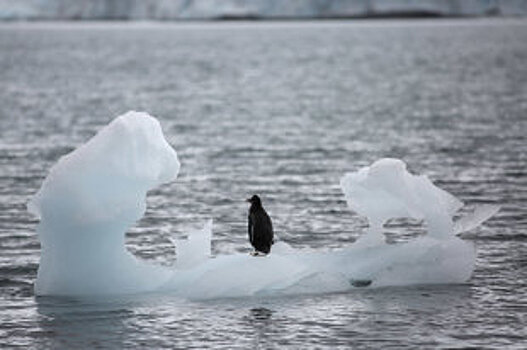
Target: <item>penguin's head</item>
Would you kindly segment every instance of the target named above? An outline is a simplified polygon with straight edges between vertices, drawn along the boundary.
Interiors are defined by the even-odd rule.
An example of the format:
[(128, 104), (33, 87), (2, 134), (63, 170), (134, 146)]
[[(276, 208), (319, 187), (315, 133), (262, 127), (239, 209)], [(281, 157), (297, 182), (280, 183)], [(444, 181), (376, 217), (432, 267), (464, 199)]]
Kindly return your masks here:
[(252, 204), (252, 205), (261, 206), (261, 200), (259, 196), (255, 194), (250, 199), (249, 197), (246, 201)]

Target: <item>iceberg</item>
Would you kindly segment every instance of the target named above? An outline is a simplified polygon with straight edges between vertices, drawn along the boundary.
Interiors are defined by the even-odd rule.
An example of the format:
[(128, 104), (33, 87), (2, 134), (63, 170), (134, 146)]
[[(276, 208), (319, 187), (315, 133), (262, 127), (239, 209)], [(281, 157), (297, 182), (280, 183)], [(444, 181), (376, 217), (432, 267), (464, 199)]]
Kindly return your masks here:
[[(147, 191), (176, 178), (180, 167), (176, 151), (166, 142), (159, 121), (146, 113), (128, 112), (111, 122), (86, 143), (62, 158), (51, 169), (41, 187), (28, 204), (28, 210), (40, 219), (37, 230), (41, 245), (41, 257), (35, 287), (36, 295), (73, 295), (77, 296), (164, 292), (192, 299), (305, 294), (347, 291), (354, 288), (437, 283), (464, 283), (469, 279), (474, 268), (476, 254), (473, 244), (456, 236), (459, 232), (474, 228), (494, 214), (498, 208), (484, 207), (454, 224), (452, 217), (463, 205), (456, 197), (435, 186), (427, 177), (409, 174), (403, 161), (395, 159), (382, 159), (369, 166), (344, 175), (341, 186), (350, 209), (367, 217), (370, 225), (366, 233), (356, 242), (348, 247), (328, 252), (305, 251), (294, 249), (281, 241), (276, 242), (271, 255), (256, 258), (242, 253), (211, 256), (212, 219), (202, 229), (189, 233), (187, 240), (175, 240), (177, 261), (174, 267), (162, 267), (140, 260), (125, 249), (125, 231), (144, 215)], [(384, 241), (383, 225), (389, 218), (408, 217), (424, 220), (429, 234), (412, 239), (408, 243), (389, 244)]]
[(527, 12), (525, 0), (364, 0), (186, 0), (146, 0), (142, 1), (120, 0), (79, 0), (75, 1), (61, 0), (0, 0), (0, 20), (121, 20), (174, 20), (197, 19), (254, 19), (292, 19), (377, 17), (388, 16), (483, 16), (487, 15), (516, 16), (525, 16)]
[(362, 168), (358, 172), (346, 174), (341, 181), (341, 185), (350, 208), (358, 213), (367, 217), (369, 222), (369, 237), (381, 238), (383, 225), (388, 219), (406, 217), (424, 220), (428, 227), (428, 235), (438, 238), (443, 238), (454, 233), (452, 217), (464, 204), (447, 192), (437, 187), (424, 175), (418, 176), (410, 174), (406, 169), (406, 164), (399, 159), (383, 159), (368, 167)]
[(117, 118), (86, 143), (62, 158), (51, 169), (40, 189), (28, 204), (29, 211), (41, 219), (37, 229), (41, 245), (41, 258), (35, 288), (38, 295), (55, 294), (100, 294), (133, 293), (156, 288), (169, 278), (170, 272), (159, 267), (142, 262), (125, 249), (125, 231), (143, 216), (146, 208), (145, 199), (147, 190), (176, 178), (180, 165), (175, 150), (165, 141), (159, 122), (154, 118), (144, 113), (130, 112)]

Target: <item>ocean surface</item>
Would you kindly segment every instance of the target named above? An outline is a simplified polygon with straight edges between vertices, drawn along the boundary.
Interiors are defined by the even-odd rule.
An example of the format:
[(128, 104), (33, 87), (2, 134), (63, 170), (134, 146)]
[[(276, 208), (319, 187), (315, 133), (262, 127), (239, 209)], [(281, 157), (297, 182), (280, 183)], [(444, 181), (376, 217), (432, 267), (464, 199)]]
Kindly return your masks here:
[[(476, 19), (468, 20), (382, 20), (302, 22), (128, 23), (0, 23), (0, 348), (126, 348), (395, 349), (526, 349), (527, 341), (527, 21), (519, 19)], [(348, 209), (338, 184), (342, 175), (385, 157), (402, 158), (412, 172), (427, 175), (438, 185), (471, 206), (484, 203), (501, 204), (501, 211), (484, 225), (464, 236), (478, 248), (474, 274), (467, 284), (358, 289), (348, 293), (267, 298), (262, 297), (200, 301), (179, 299), (168, 294), (86, 299), (35, 297), (33, 290), (40, 254), (35, 218), (26, 212), (26, 203), (38, 189), (51, 166), (117, 116), (129, 110), (146, 111), (159, 119), (169, 143), (177, 150), (182, 166), (178, 180), (149, 192), (147, 214), (127, 235), (127, 249), (143, 259), (172, 267), (176, 258), (170, 236), (184, 237), (186, 231), (214, 218), (213, 251), (216, 255), (250, 251), (246, 232), (247, 196), (259, 193), (281, 239), (298, 249), (328, 250), (351, 245), (363, 232), (367, 222)], [(425, 231), (417, 221), (393, 220), (386, 227), (389, 242), (402, 242)]]

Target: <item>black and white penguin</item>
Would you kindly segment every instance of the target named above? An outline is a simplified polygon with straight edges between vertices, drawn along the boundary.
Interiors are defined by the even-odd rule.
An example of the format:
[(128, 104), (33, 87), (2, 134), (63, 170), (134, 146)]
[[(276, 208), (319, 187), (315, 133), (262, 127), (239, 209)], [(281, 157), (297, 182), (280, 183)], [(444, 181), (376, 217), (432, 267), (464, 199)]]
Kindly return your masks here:
[(250, 242), (255, 250), (251, 255), (270, 254), (271, 246), (274, 242), (274, 234), (271, 220), (262, 205), (261, 200), (258, 195), (253, 195), (250, 199), (246, 199), (251, 205), (249, 209), (248, 220), (248, 233)]

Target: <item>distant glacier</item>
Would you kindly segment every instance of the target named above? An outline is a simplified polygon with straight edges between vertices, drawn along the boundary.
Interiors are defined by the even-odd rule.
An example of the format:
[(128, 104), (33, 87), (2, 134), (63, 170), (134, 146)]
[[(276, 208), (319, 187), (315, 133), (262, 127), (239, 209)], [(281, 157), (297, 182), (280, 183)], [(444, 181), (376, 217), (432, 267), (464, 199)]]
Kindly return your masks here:
[(296, 19), (341, 18), (415, 16), (527, 16), (527, 0), (80, 0), (76, 1), (66, 0), (0, 0), (0, 20), (168, 20), (233, 19)]

